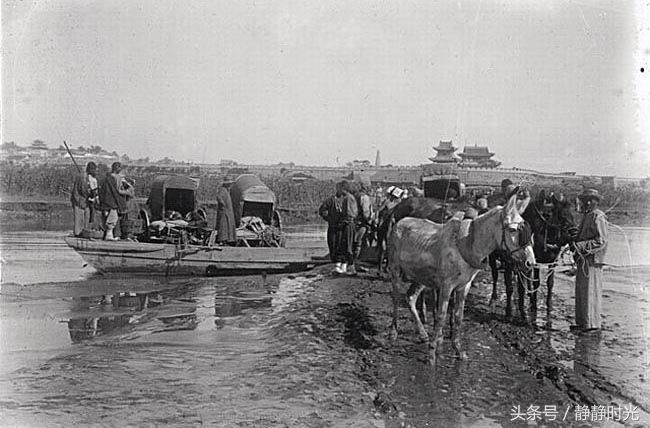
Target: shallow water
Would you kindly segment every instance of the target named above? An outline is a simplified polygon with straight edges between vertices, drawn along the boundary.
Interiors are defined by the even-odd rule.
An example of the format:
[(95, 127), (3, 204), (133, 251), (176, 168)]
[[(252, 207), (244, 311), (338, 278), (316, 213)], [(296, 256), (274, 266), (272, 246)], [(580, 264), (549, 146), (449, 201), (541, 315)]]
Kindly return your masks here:
[[(336, 421), (358, 421), (349, 426), (359, 426), (369, 418), (353, 414), (354, 403), (336, 403), (314, 416), (314, 409), (323, 408), (322, 398), (312, 393), (297, 394), (289, 391), (308, 391), (330, 372), (310, 373), (311, 360), (295, 364), (291, 359), (300, 341), (284, 341), (286, 314), (297, 299), (318, 280), (320, 276), (288, 276), (173, 279), (127, 278), (99, 276), (61, 242), (62, 232), (4, 233), (0, 241), (2, 253), (2, 288), (0, 298), (0, 406), (3, 423), (15, 426), (68, 426), (73, 423), (93, 423), (141, 425), (171, 424), (232, 426), (293, 425), (298, 421), (310, 421), (302, 425), (339, 425)], [(572, 278), (560, 275), (555, 290), (566, 311), (555, 312), (550, 337), (567, 366), (597, 379), (605, 386), (648, 407), (648, 330), (650, 326), (650, 267), (631, 259), (634, 266), (605, 268), (604, 330), (600, 337), (577, 337), (567, 331), (572, 319)], [(286, 229), (293, 236), (290, 245), (325, 246), (322, 226)], [(480, 420), (468, 419), (460, 411), (456, 416), (456, 425), (481, 426), (494, 423), (488, 416)], [(435, 386), (436, 390), (454, 389), (452, 377), (422, 383), (424, 389)], [(431, 406), (432, 400), (423, 407), (423, 419), (435, 411), (456, 411)], [(610, 251), (628, 246), (613, 233)], [(631, 252), (638, 252), (641, 234), (635, 229)], [(468, 351), (476, 353), (476, 364), (483, 364), (480, 345)], [(406, 369), (408, 377), (418, 375), (417, 369)], [(502, 372), (504, 389), (511, 374)], [(339, 373), (344, 362), (337, 361), (333, 367)], [(544, 310), (540, 307), (539, 324), (544, 324)], [(488, 400), (488, 389), (477, 400)], [(320, 358), (331, 358), (329, 353), (320, 353)], [(507, 411), (499, 408), (497, 414), (507, 415)], [(353, 383), (347, 389), (356, 391)], [(407, 388), (405, 398), (413, 391)]]

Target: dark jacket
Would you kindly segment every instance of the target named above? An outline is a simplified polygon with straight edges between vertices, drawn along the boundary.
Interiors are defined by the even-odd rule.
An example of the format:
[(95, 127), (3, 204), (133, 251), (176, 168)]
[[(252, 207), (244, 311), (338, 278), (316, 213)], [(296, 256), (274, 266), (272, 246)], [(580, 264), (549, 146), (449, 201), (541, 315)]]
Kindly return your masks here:
[(100, 202), (100, 210), (105, 211), (115, 209), (122, 214), (127, 211), (126, 197), (117, 189), (119, 184), (114, 175), (109, 173), (106, 177), (100, 188), (99, 194)]
[(79, 208), (84, 209), (88, 207), (88, 198), (91, 197), (91, 192), (90, 185), (88, 179), (87, 173), (81, 173), (76, 176), (74, 181), (73, 186), (71, 193), (71, 201), (72, 205)]
[(324, 200), (318, 211), (319, 215), (330, 225), (335, 225), (339, 223), (341, 217), (341, 213), (337, 209), (335, 200), (335, 196), (333, 195)]

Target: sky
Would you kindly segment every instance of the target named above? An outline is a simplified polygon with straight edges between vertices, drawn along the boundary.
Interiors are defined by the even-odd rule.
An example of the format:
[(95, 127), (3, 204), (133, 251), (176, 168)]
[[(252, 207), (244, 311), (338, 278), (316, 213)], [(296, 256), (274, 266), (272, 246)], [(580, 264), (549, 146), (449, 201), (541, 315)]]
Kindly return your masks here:
[(338, 165), (354, 159), (374, 160), (377, 149), (383, 162), (398, 165), (427, 163), (438, 141), (451, 139), (457, 147), (486, 144), (504, 166), (536, 169), (543, 171), (640, 177), (650, 175), (650, 113), (648, 67), (650, 55), (648, 6), (627, 0), (400, 1), (158, 1), (114, 0), (2, 1), (2, 140), (27, 145), (37, 138), (56, 148), (65, 140), (74, 147), (96, 145), (135, 157), (164, 158), (212, 164), (228, 158), (244, 163), (292, 162), (309, 165)]

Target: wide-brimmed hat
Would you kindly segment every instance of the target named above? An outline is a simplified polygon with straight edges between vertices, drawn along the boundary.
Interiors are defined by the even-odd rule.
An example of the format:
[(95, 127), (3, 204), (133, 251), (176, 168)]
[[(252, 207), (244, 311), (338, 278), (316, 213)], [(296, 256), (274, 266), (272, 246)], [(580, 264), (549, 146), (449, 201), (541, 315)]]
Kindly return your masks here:
[(599, 202), (601, 200), (601, 196), (597, 189), (590, 188), (585, 190), (579, 195), (579, 199), (582, 200), (595, 199)]

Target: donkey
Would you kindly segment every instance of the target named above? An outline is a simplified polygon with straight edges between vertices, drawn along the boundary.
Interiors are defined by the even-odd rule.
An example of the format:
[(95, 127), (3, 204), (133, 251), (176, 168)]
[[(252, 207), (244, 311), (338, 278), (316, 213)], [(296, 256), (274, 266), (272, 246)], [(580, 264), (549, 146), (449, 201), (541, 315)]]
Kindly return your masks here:
[[(405, 281), (412, 285), (407, 292), (407, 301), (420, 336), (429, 345), (429, 363), (435, 366), (436, 354), (442, 341), (442, 331), (450, 298), (455, 291), (452, 324), (452, 346), (460, 358), (466, 358), (465, 352), (461, 352), (459, 333), (462, 321), (465, 300), (473, 280), (481, 269), (483, 259), (498, 247), (507, 250), (517, 262), (516, 266), (530, 268), (536, 263), (530, 242), (519, 243), (520, 227), (525, 223), (521, 215), (530, 199), (518, 201), (516, 195), (512, 195), (505, 208), (499, 206), (476, 218), (471, 222), (467, 236), (460, 235), (461, 221), (456, 216), (443, 225), (424, 219), (407, 217), (397, 223), (389, 235), (388, 256), (388, 268), (392, 284), (393, 316), (391, 328), (391, 337), (396, 339), (399, 290)], [(434, 337), (431, 343), (415, 307), (418, 296), (426, 288), (432, 289), (438, 296), (434, 311)]]
[[(546, 190), (541, 190), (522, 215), (531, 228), (533, 236), (533, 249), (537, 263), (550, 264), (546, 279), (547, 293), (546, 297), (547, 319), (547, 325), (550, 325), (550, 316), (552, 309), (552, 291), (554, 284), (554, 267), (563, 246), (567, 244), (577, 233), (577, 229), (570, 203), (566, 200), (556, 198), (554, 194), (547, 195)], [(517, 275), (518, 295), (518, 307), (521, 319), (524, 324), (534, 323), (537, 313), (537, 291), (540, 286), (540, 266), (535, 266), (530, 275), (522, 274)], [(512, 275), (512, 265), (505, 259), (502, 263), (504, 271), (504, 280), (506, 287), (506, 318), (510, 320), (512, 316), (512, 296), (513, 292)], [(493, 311), (498, 298), (497, 289), (498, 273), (496, 265), (496, 258), (500, 255), (496, 252), (490, 256), (490, 264), (493, 280), (493, 286), (490, 304)], [(530, 294), (530, 301), (531, 321), (527, 316), (524, 299), (525, 294)]]

